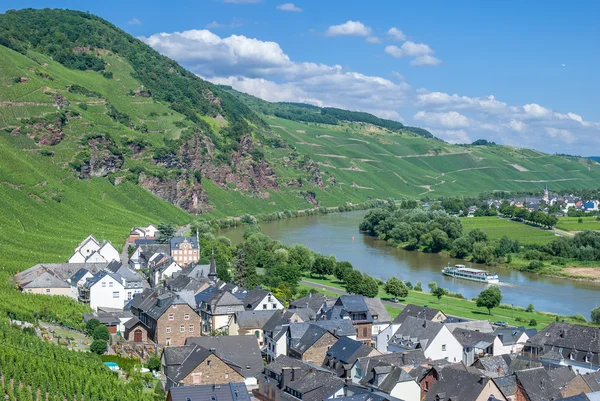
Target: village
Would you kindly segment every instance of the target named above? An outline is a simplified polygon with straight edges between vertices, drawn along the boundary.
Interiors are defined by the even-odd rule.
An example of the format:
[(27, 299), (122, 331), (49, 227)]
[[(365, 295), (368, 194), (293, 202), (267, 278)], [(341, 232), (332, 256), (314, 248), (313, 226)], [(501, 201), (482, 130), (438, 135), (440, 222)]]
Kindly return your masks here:
[[(208, 400), (294, 400), (315, 401), (334, 398), (342, 400), (467, 401), (491, 400), (510, 401), (555, 400), (572, 397), (578, 401), (593, 400), (600, 394), (600, 329), (557, 321), (538, 332), (535, 328), (511, 327), (486, 320), (470, 320), (447, 315), (435, 308), (407, 304), (396, 318), (391, 318), (381, 299), (349, 294), (336, 297), (313, 293), (285, 304), (271, 292), (260, 288), (249, 290), (218, 279), (214, 253), (209, 264), (201, 264), (198, 237), (175, 236), (166, 243), (157, 243), (158, 228), (149, 225), (131, 229), (125, 252), (121, 253), (109, 242), (103, 242), (90, 235), (75, 248), (72, 256), (63, 264), (38, 264), (15, 275), (20, 291), (51, 296), (66, 296), (89, 305), (93, 312), (82, 316), (85, 322), (93, 321), (107, 328), (111, 338), (106, 345), (106, 354), (135, 357), (142, 363), (153, 357), (160, 357), (160, 367), (155, 375), (167, 393), (167, 401)], [(66, 343), (74, 350), (85, 350), (85, 343)]]

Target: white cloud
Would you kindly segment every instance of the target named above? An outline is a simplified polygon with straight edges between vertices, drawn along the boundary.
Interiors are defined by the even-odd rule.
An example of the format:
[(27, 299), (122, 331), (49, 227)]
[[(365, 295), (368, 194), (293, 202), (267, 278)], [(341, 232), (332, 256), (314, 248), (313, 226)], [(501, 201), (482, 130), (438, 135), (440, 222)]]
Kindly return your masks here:
[(384, 52), (396, 58), (409, 57), (414, 57), (410, 62), (411, 65), (416, 66), (434, 66), (440, 64), (441, 60), (433, 56), (433, 51), (427, 44), (421, 43), (417, 43), (410, 41), (406, 41), (399, 47), (395, 45), (389, 45), (385, 47)]
[(566, 143), (571, 143), (574, 141), (574, 137), (572, 133), (569, 131), (565, 129), (559, 129), (551, 127), (546, 127), (546, 131), (550, 137), (559, 139)]
[(229, 23), (220, 23), (216, 21), (213, 21), (207, 24), (205, 27), (209, 29), (231, 28), (235, 28), (243, 26), (242, 20), (235, 18)]
[(395, 27), (391, 27), (387, 32), (387, 33), (392, 40), (403, 41), (407, 39), (406, 35), (400, 30)]
[(517, 132), (522, 133), (526, 131), (528, 127), (527, 124), (522, 121), (518, 121), (512, 118), (508, 124), (509, 128)]
[(441, 60), (433, 56), (429, 55), (422, 55), (424, 56), (419, 56), (414, 59), (410, 61), (410, 64), (414, 66), (424, 66), (426, 65), (433, 66), (437, 65), (441, 63)]
[(365, 40), (369, 43), (376, 44), (381, 43), (381, 41), (378, 37), (374, 36), (370, 36)]
[(343, 24), (330, 26), (325, 33), (328, 36), (369, 36), (373, 30), (360, 22), (350, 20)]
[(420, 111), (415, 114), (413, 118), (416, 120), (421, 121), (428, 125), (445, 127), (448, 128), (465, 128), (470, 126), (471, 124), (467, 117), (455, 111), (447, 112), (432, 112)]
[(428, 130), (437, 137), (446, 141), (453, 144), (459, 144), (472, 143), (473, 141), (469, 136), (465, 130), (445, 130), (433, 129), (429, 128)]
[(133, 18), (127, 22), (130, 25), (142, 25), (142, 22), (137, 18)]
[(292, 3), (285, 3), (276, 6), (276, 9), (281, 11), (296, 12), (301, 12), (304, 10), (301, 8), (296, 6)]
[(405, 81), (405, 77), (403, 75), (396, 71), (393, 71), (389, 74), (393, 77), (400, 81)]
[(537, 104), (527, 104), (523, 106), (523, 108), (527, 117), (532, 118), (537, 118), (546, 117), (550, 115), (551, 111), (548, 109)]

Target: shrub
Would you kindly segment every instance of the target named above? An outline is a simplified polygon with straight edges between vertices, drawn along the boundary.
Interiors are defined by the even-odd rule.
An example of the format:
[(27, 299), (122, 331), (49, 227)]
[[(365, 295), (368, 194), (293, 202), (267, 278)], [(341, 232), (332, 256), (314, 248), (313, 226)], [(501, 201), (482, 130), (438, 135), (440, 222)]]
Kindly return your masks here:
[(534, 312), (535, 308), (534, 310), (534, 305), (531, 303), (530, 303), (527, 308), (526, 311), (527, 312), (531, 313)]
[(596, 324), (600, 324), (600, 307), (597, 307), (591, 311), (591, 321)]
[(99, 355), (100, 355), (104, 354), (107, 350), (108, 349), (108, 345), (106, 341), (102, 340), (94, 340), (91, 345), (90, 347), (90, 351)]
[(94, 340), (100, 340), (109, 341), (110, 339), (110, 333), (107, 327), (103, 325), (98, 325), (94, 330), (92, 336)]
[(538, 323), (537, 323), (536, 319), (531, 319), (529, 322), (529, 326), (537, 326)]
[(587, 323), (587, 319), (581, 314), (579, 313), (575, 314), (577, 315), (571, 316), (571, 319), (579, 323)]

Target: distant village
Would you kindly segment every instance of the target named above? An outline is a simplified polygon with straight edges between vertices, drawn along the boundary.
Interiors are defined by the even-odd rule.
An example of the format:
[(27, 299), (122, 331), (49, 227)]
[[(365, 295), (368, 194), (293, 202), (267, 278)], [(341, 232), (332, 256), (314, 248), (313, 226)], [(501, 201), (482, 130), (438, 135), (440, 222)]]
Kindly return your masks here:
[[(600, 328), (554, 322), (542, 330), (493, 324), (486, 320), (469, 320), (446, 315), (438, 309), (407, 304), (397, 317), (392, 320), (381, 299), (352, 295), (342, 295), (336, 298), (314, 293), (285, 305), (269, 291), (259, 288), (250, 290), (218, 280), (214, 255), (208, 264), (200, 264), (199, 243), (197, 237), (174, 237), (166, 244), (156, 243), (157, 227), (151, 226), (132, 228), (128, 241), (129, 251), (120, 252), (109, 242), (103, 242), (90, 235), (77, 246), (66, 264), (38, 264), (16, 275), (16, 282), (22, 292), (66, 296), (89, 305), (94, 312), (84, 316), (85, 322), (95, 319), (107, 327), (113, 338), (109, 351), (143, 359), (158, 351), (161, 361), (161, 376), (169, 401), (209, 400), (213, 401), (280, 400), (320, 401), (333, 398), (346, 401), (494, 401), (597, 400), (600, 395)], [(566, 207), (598, 209), (598, 203), (588, 204), (575, 199), (549, 196), (547, 192), (539, 199), (511, 200), (530, 209), (534, 204), (559, 202)]]

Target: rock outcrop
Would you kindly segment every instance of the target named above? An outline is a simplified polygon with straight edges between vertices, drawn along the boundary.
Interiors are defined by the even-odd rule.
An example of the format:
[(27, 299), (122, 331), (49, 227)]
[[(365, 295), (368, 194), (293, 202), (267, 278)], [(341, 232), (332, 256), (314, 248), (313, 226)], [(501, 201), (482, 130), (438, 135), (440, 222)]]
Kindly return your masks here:
[(100, 137), (88, 138), (87, 145), (89, 156), (85, 158), (81, 161), (81, 165), (76, 168), (79, 178), (105, 177), (109, 174), (119, 172), (124, 162), (124, 158), (116, 149), (114, 141), (109, 137)]

